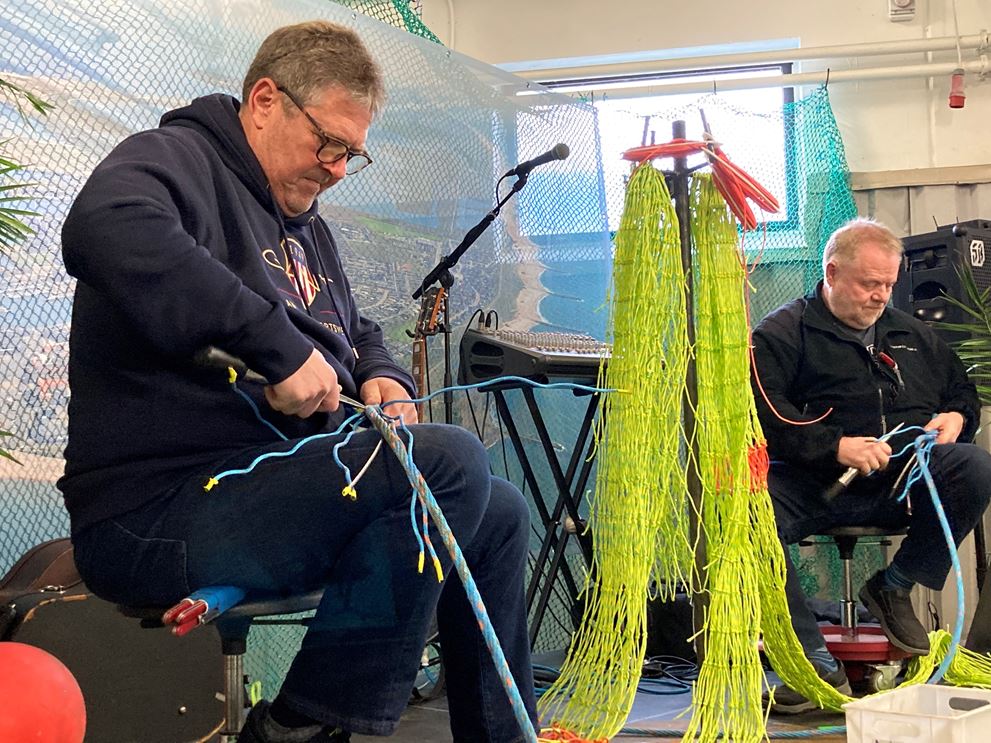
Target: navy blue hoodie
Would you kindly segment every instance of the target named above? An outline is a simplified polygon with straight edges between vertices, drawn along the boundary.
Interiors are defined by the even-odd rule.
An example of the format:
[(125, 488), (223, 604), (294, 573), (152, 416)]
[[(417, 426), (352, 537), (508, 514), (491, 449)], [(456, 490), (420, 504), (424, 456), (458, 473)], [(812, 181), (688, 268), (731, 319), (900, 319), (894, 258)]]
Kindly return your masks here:
[[(197, 369), (190, 361), (197, 351), (211, 344), (237, 356), (272, 382), (281, 382), (297, 370), (317, 347), (336, 371), (345, 394), (355, 397), (363, 381), (387, 375), (413, 391), (413, 380), (386, 352), (379, 326), (359, 315), (330, 230), (313, 205), (308, 213), (292, 219), (282, 216), (239, 122), (237, 100), (213, 94), (162, 116), (159, 128), (129, 136), (95, 169), (71, 208), (62, 231), (63, 258), (68, 272), (77, 279), (70, 340), (69, 378), (71, 390), (65, 476), (59, 481), (75, 532), (96, 521), (122, 514), (162, 495), (189, 477), (209, 476), (218, 462), (244, 449), (273, 443), (275, 436), (229, 386), (226, 371)], [(266, 404), (261, 385), (241, 381), (238, 385), (253, 397), (265, 417), (291, 439), (333, 428), (342, 416), (318, 414), (305, 420), (276, 413)]]

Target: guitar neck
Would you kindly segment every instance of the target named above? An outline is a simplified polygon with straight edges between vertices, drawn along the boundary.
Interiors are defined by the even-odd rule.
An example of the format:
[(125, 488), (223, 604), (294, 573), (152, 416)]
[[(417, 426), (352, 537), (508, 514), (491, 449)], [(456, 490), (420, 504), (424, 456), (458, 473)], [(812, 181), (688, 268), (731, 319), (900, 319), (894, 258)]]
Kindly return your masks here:
[[(425, 345), (426, 341), (425, 337), (419, 335), (413, 338), (412, 347), (412, 353), (411, 374), (416, 385), (418, 398), (428, 394), (426, 375), (426, 358)], [(423, 403), (416, 403), (418, 416), (422, 415)]]

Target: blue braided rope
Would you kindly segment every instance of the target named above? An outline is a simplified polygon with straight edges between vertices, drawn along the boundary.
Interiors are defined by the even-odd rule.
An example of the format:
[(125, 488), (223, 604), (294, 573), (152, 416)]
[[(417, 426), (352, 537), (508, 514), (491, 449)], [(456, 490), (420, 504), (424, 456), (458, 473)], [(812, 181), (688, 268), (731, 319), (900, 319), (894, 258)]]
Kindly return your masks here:
[[(439, 559), (429, 537), (429, 531), (428, 512), (425, 503), (421, 503), (422, 523), (422, 539), (415, 521), (415, 503), (422, 501), (414, 484), (412, 490), (411, 504), (413, 516), (413, 528), (419, 542), (422, 559), (424, 543), (434, 563), (439, 568)], [(407, 434), (409, 442), (406, 451), (407, 472), (413, 471), (415, 467), (413, 460), (414, 440), (413, 432), (409, 429), (401, 417), (397, 420), (399, 427)]]
[(538, 738), (510, 669), (483, 602), (462, 552), (439, 506), (421, 474), (410, 458), (405, 446), (388, 421), (374, 406), (367, 406), (365, 410), (365, 415), (382, 436), (402, 463), (410, 481), (433, 520), (451, 557), (477, 619), (485, 642), (501, 677), (515, 717), (528, 743), (538, 743)]
[(955, 574), (957, 586), (957, 611), (955, 624), (949, 648), (936, 672), (928, 679), (927, 684), (936, 684), (943, 678), (957, 652), (962, 634), (965, 612), (962, 569), (950, 526), (936, 488), (929, 466), (930, 457), (938, 431), (928, 431), (915, 438), (916, 462), (907, 478), (899, 500), (905, 498), (913, 485), (921, 479), (925, 482), (943, 532)]

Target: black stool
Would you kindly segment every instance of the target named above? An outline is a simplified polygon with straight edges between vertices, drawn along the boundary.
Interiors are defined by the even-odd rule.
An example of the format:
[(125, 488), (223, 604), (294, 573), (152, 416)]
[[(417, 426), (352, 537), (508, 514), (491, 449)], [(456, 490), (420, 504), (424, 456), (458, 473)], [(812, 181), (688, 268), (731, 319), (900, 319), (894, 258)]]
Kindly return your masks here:
[(821, 531), (817, 535), (831, 538), (837, 546), (843, 570), (843, 588), (839, 606), (841, 623), (839, 627), (822, 627), (827, 646), (832, 655), (848, 664), (853, 663), (864, 664), (864, 677), (873, 691), (893, 688), (896, 676), (901, 669), (901, 660), (909, 655), (893, 646), (878, 625), (857, 626), (857, 600), (853, 585), (852, 564), (855, 547), (860, 538), (874, 538), (881, 545), (890, 544), (889, 537), (906, 535), (907, 529), (895, 527), (854, 526), (833, 528)]
[[(219, 733), (221, 742), (233, 741), (240, 730), (246, 707), (243, 656), (247, 648), (247, 636), (252, 625), (306, 625), (309, 617), (285, 618), (271, 618), (281, 615), (291, 615), (315, 610), (322, 599), (323, 589), (318, 589), (308, 593), (290, 596), (261, 596), (248, 599), (227, 610), (212, 622), (220, 635), (223, 660), (223, 679), (224, 723)], [(167, 607), (141, 607), (119, 606), (120, 611), (128, 616), (140, 619), (143, 627), (162, 627), (161, 617)]]

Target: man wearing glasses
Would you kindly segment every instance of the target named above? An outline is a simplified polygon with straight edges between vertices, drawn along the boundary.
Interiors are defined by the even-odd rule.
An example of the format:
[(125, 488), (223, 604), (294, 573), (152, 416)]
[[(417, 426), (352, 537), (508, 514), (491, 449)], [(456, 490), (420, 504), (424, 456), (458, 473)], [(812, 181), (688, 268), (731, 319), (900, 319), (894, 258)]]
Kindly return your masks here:
[[(384, 412), (416, 424), (413, 380), (386, 352), (380, 327), (359, 313), (329, 227), (316, 210), (320, 193), (371, 164), (365, 135), (384, 98), (380, 71), (355, 33), (324, 21), (279, 28), (264, 41), (246, 75), (240, 102), (226, 95), (210, 95), (164, 115), (158, 128), (128, 137), (97, 167), (71, 208), (62, 232), (65, 266), (77, 280), (70, 348), (70, 422), (65, 475), (61, 480), (80, 572), (91, 589), (108, 600), (135, 605), (169, 605), (203, 586), (234, 585), (256, 592), (295, 593), (322, 587), (325, 595), (276, 700), (253, 707), (239, 741), (348, 741), (350, 733), (391, 734), (407, 701), (435, 606), (447, 666), (452, 733), (456, 743), (523, 740), (458, 578), (417, 574), (418, 542), (410, 522), (411, 489), (398, 459), (386, 451), (373, 458), (379, 435), (371, 430), (357, 432), (337, 454), (354, 474), (367, 464), (354, 498), (341, 496), (347, 483), (333, 453), (344, 433), (299, 444), (303, 438), (334, 432), (345, 418), (341, 394), (371, 405), (393, 401)], [(528, 541), (528, 509), (518, 489), (490, 475), (486, 451), (473, 436), (454, 426), (415, 426), (415, 459), (462, 546), (531, 717), (535, 716), (523, 587)], [(240, 358), (268, 382), (239, 381), (233, 391), (225, 371), (193, 364), (198, 351), (213, 346)], [(272, 458), (205, 491), (208, 479), (222, 471), (245, 470), (262, 455), (292, 450), (290, 457)]]

